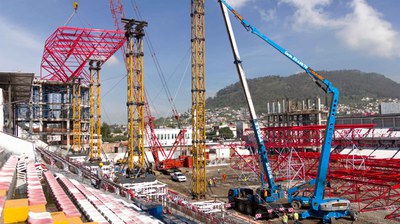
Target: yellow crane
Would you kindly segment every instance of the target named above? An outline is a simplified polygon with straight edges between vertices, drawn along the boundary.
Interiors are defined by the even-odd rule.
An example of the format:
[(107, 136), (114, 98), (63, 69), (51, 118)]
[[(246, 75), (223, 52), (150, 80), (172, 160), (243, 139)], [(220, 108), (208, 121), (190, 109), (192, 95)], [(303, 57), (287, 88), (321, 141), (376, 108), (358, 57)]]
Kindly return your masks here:
[(205, 198), (206, 192), (206, 156), (205, 152), (206, 148), (206, 130), (205, 126), (206, 106), (206, 91), (205, 56), (205, 30), (204, 7), (204, 0), (191, 0), (191, 45), (192, 83), (191, 87), (192, 97), (192, 105), (191, 109), (192, 121), (192, 153), (193, 161), (192, 184), (192, 194), (195, 199)]
[(102, 61), (91, 60), (89, 63), (90, 78), (89, 87), (90, 109), (90, 120), (89, 127), (90, 125), (89, 148), (90, 149), (89, 156), (90, 161), (100, 161), (101, 159), (101, 111), (100, 104), (101, 106), (100, 85), (100, 73)]
[(145, 136), (144, 115), (145, 103), (144, 80), (144, 63), (143, 40), (145, 33), (143, 28), (147, 26), (147, 22), (143, 21), (139, 21), (132, 19), (123, 19), (122, 20), (125, 24), (126, 35), (127, 39), (126, 50), (127, 85), (127, 90), (128, 122), (128, 157), (127, 161), (129, 170), (135, 169), (134, 156), (136, 153), (138, 157), (137, 167), (141, 169), (145, 169), (145, 157), (144, 140)]

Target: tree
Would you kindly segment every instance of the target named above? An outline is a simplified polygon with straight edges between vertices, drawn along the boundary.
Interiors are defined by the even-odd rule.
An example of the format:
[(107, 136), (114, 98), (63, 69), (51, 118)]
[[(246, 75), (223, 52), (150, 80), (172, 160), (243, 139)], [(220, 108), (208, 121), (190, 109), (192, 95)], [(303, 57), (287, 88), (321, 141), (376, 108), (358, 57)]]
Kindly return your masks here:
[(109, 138), (111, 133), (111, 131), (110, 126), (106, 123), (104, 121), (101, 127), (101, 133), (103, 138)]
[(114, 130), (113, 133), (122, 133), (122, 130), (118, 128)]
[(216, 132), (214, 131), (208, 131), (210, 132), (206, 132), (206, 135), (207, 139), (212, 140), (215, 136), (216, 138)]
[(219, 128), (219, 133), (222, 138), (227, 139), (232, 139), (234, 135), (233, 134), (232, 129), (231, 131), (229, 127), (224, 127), (220, 129)]

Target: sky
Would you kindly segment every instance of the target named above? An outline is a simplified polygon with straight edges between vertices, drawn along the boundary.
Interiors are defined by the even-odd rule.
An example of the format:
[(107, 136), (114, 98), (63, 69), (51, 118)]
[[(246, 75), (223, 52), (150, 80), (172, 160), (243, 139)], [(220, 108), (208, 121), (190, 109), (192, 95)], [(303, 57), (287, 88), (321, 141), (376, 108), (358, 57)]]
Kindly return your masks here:
[[(329, 70), (356, 69), (365, 72), (376, 72), (400, 83), (400, 16), (398, 12), (400, 1), (396, 0), (375, 1), (369, 0), (227, 0), (245, 19), (268, 37), (315, 70)], [(178, 0), (122, 0), (126, 17), (139, 19), (134, 11), (135, 7), (139, 10), (141, 18), (148, 22), (147, 33), (178, 111), (182, 113), (191, 108), (190, 27), (190, 1)], [(73, 0), (43, 0), (39, 1), (19, 0), (0, 0), (0, 71), (10, 71), (33, 72), (40, 77), (40, 64), (46, 39), (60, 26), (64, 26), (74, 11), (72, 7)], [(206, 36), (206, 96), (215, 96), (218, 90), (239, 80), (233, 63), (233, 59), (221, 12), (217, 0), (205, 0)], [(303, 70), (256, 36), (246, 31), (237, 20), (231, 17), (232, 23), (244, 68), (249, 79), (269, 75), (289, 76)], [(126, 101), (126, 72), (120, 50), (104, 64), (102, 70), (102, 120), (110, 124), (115, 123), (123, 124), (127, 122)], [(149, 43), (145, 40), (145, 88), (152, 115), (156, 117), (171, 116), (171, 107), (149, 48)], [(78, 0), (79, 8), (67, 26), (104, 29), (114, 29), (113, 21), (107, 0)]]

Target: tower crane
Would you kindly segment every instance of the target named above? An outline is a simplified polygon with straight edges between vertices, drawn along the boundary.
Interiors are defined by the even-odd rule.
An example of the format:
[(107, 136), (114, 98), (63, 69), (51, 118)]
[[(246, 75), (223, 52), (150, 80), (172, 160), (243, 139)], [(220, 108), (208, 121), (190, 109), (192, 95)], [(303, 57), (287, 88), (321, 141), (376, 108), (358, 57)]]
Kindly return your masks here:
[[(226, 8), (230, 10), (241, 23), (247, 31), (249, 31), (259, 37), (281, 53), (305, 71), (312, 79), (323, 91), (332, 95), (326, 129), (320, 157), (318, 170), (316, 178), (308, 182), (310, 186), (314, 186), (314, 191), (312, 196), (308, 198), (308, 200), (310, 207), (307, 211), (302, 213), (301, 216), (304, 219), (310, 217), (322, 218), (323, 222), (331, 222), (331, 219), (340, 218), (347, 216), (349, 216), (355, 219), (355, 213), (351, 210), (350, 201), (342, 198), (324, 198), (326, 180), (327, 176), (333, 136), (339, 97), (339, 90), (328, 80), (309, 67), (292, 54), (283, 48), (263, 34), (246, 20), (224, 0), (219, 0), (221, 5), (223, 4)], [(290, 188), (288, 192), (295, 192), (296, 190), (292, 191)]]
[[(175, 161), (171, 158), (172, 156), (170, 152), (167, 156), (164, 149), (158, 139), (154, 131), (155, 124), (154, 123), (154, 117), (152, 116), (145, 92), (143, 92), (144, 99), (143, 101), (144, 111), (143, 115), (142, 120), (144, 120), (144, 127), (143, 138), (145, 133), (150, 144), (151, 150), (156, 163), (156, 167), (173, 168), (181, 167), (183, 163), (183, 159), (178, 159)], [(180, 124), (179, 120), (180, 116), (176, 107), (173, 101), (173, 97), (169, 90), (160, 65), (149, 37), (146, 35), (143, 37), (147, 40), (151, 56), (156, 66), (158, 72), (161, 79), (162, 84), (172, 108), (173, 116), (177, 121), (179, 129), (180, 128)], [(109, 4), (113, 19), (114, 25), (117, 30), (123, 30), (124, 26), (121, 21), (125, 17), (125, 13), (123, 5), (121, 0), (109, 0)], [(123, 46), (122, 51), (125, 64), (127, 64), (127, 59), (126, 48)], [(178, 138), (172, 149), (175, 150), (178, 146), (183, 140)], [(165, 157), (167, 161), (159, 161), (158, 152), (160, 152)], [(181, 130), (179, 137), (182, 132), (184, 136), (185, 130)], [(137, 12), (138, 16), (141, 17), (139, 12)], [(142, 86), (142, 91), (144, 91), (144, 86)], [(145, 29), (143, 35), (146, 33)], [(134, 60), (135, 63), (138, 60)], [(137, 7), (134, 8), (137, 10)], [(129, 83), (128, 86), (129, 89)]]
[(191, 53), (192, 77), (191, 81), (192, 101), (191, 113), (192, 123), (192, 154), (193, 160), (192, 185), (192, 196), (195, 198), (205, 198), (206, 190), (206, 152), (205, 154), (206, 146), (206, 135), (205, 118), (206, 114), (205, 107), (206, 100), (205, 71), (205, 30), (204, 7), (204, 0), (191, 0)]

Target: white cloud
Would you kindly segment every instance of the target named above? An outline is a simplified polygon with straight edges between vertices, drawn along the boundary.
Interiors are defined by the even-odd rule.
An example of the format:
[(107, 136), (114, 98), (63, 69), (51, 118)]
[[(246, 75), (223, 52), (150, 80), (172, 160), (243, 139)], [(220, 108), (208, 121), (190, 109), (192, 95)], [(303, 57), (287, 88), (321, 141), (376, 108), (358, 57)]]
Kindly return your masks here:
[(119, 51), (118, 51), (113, 55), (105, 62), (105, 66), (112, 66), (117, 65), (121, 62), (119, 60), (115, 55), (115, 54), (119, 54)]
[(235, 9), (237, 9), (244, 6), (247, 3), (251, 1), (252, 0), (228, 0), (227, 3), (233, 7)]
[(337, 38), (350, 48), (356, 50), (380, 57), (400, 57), (400, 36), (398, 32), (394, 30), (391, 24), (383, 19), (381, 14), (373, 8), (364, 0), (352, 0), (350, 6), (353, 11), (341, 18), (331, 18), (325, 8), (329, 6), (332, 2), (331, 0), (280, 0), (280, 4), (284, 3), (292, 6), (296, 9), (293, 18), (294, 29), (303, 31), (305, 26), (309, 31), (312, 27), (317, 28), (330, 28), (335, 29)]
[(22, 27), (20, 27), (5, 18), (0, 15), (0, 26), (3, 31), (0, 36), (0, 70), (5, 71), (14, 71), (33, 72), (38, 73), (40, 68), (40, 62), (44, 44), (44, 40), (42, 43), (39, 37), (28, 31)]
[(17, 45), (21, 47), (30, 49), (35, 50), (42, 50), (44, 44), (36, 40), (37, 38), (32, 34), (28, 32), (24, 29), (12, 23), (4, 18), (0, 16), (0, 26), (4, 32), (2, 32), (1, 36), (2, 42), (7, 44), (8, 45)]
[(344, 19), (345, 22), (342, 29), (337, 34), (338, 38), (351, 48), (358, 50), (363, 50), (371, 54), (384, 57), (400, 57), (400, 36), (398, 32), (394, 30), (391, 24), (383, 19), (380, 13), (367, 4), (364, 0), (353, 0), (351, 6), (354, 10), (352, 14), (347, 15)]
[(257, 11), (258, 11), (260, 15), (262, 20), (266, 21), (270, 21), (275, 19), (277, 15), (276, 13), (276, 9), (270, 9), (266, 10), (259, 7), (255, 7)]
[(331, 0), (280, 0), (279, 3), (283, 3), (291, 5), (295, 8), (295, 12), (293, 16), (293, 27), (300, 30), (303, 30), (305, 25), (319, 26), (324, 27), (329, 26), (329, 27), (337, 25), (337, 21), (329, 19), (327, 14), (324, 10), (324, 6), (325, 7), (331, 4)]

